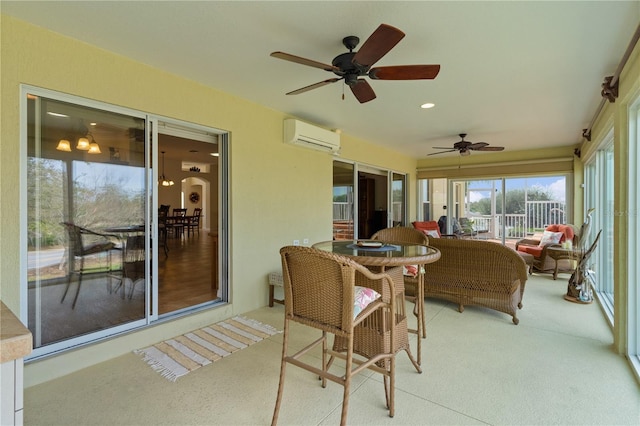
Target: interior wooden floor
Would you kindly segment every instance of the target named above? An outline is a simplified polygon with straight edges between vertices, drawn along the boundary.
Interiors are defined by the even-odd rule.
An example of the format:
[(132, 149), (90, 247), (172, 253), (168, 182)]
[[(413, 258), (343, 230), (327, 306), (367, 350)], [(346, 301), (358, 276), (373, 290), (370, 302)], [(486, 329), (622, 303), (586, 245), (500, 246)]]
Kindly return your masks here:
[(201, 230), (200, 233), (192, 233), (188, 237), (186, 233), (180, 237), (169, 235), (167, 239), (168, 256), (160, 249), (157, 257), (159, 283), (158, 310), (160, 315), (212, 301), (217, 299), (217, 292), (212, 283), (213, 252), (214, 254), (213, 239), (209, 235), (208, 231)]

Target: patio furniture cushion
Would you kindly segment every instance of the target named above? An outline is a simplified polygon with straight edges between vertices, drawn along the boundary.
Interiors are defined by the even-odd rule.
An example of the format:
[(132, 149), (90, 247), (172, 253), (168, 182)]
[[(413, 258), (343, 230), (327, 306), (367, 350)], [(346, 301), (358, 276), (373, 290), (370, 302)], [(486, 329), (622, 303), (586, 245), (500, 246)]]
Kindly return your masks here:
[(524, 252), (532, 255), (535, 257), (540, 257), (544, 248), (544, 246), (534, 246), (522, 245), (518, 247), (518, 251)]
[(441, 234), (440, 233), (440, 229), (436, 221), (413, 221), (412, 224), (414, 228), (424, 233), (426, 236), (434, 238), (440, 238)]
[(545, 231), (557, 232), (561, 232), (563, 235), (558, 243), (562, 243), (566, 240), (573, 240), (575, 235), (574, 229), (572, 225), (554, 224), (546, 226)]
[(554, 232), (545, 230), (539, 244), (540, 247), (544, 246), (548, 244), (558, 244), (564, 235), (562, 232)]
[(370, 288), (361, 286), (354, 286), (354, 308), (353, 315), (354, 319), (371, 303), (381, 296), (380, 294), (374, 290)]

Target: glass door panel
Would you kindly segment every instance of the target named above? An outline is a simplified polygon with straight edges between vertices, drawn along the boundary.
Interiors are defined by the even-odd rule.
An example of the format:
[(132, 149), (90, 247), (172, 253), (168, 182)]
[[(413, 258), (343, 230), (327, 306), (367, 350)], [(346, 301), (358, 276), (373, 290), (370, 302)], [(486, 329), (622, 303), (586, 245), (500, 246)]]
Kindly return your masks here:
[(354, 204), (354, 165), (349, 163), (334, 161), (333, 164), (333, 240), (351, 240), (355, 237), (354, 232), (354, 213), (355, 209)]
[(160, 122), (158, 126), (157, 142), (158, 160), (157, 204), (158, 266), (157, 270), (158, 294), (158, 304), (157, 311), (159, 316), (172, 314), (216, 301), (220, 299), (218, 276), (218, 158), (218, 136), (196, 129)]
[(391, 173), (391, 207), (390, 205), (391, 213), (392, 226), (407, 226), (406, 219), (406, 175), (395, 173)]
[(554, 224), (564, 224), (570, 216), (567, 210), (566, 195), (566, 176), (540, 176), (539, 177), (513, 178), (486, 180), (454, 180), (450, 182), (449, 205), (454, 206), (448, 210), (447, 223), (451, 221), (446, 233), (453, 233), (463, 237), (468, 237), (499, 240), (513, 248), (518, 240), (542, 233), (547, 225)]
[(118, 331), (119, 327), (146, 319), (146, 293), (149, 277), (147, 263), (146, 224), (145, 119), (47, 98), (28, 92), (26, 105), (27, 125), (27, 300), (28, 326), (34, 337), (34, 353), (44, 346), (54, 346), (61, 342), (68, 346), (90, 334)]
[(364, 239), (370, 238), (376, 232), (389, 226), (388, 212), (388, 208), (390, 197), (389, 182), (389, 171), (378, 169), (367, 166), (359, 165), (357, 173), (358, 178), (357, 185), (358, 200), (357, 205), (358, 214), (357, 219), (357, 238)]

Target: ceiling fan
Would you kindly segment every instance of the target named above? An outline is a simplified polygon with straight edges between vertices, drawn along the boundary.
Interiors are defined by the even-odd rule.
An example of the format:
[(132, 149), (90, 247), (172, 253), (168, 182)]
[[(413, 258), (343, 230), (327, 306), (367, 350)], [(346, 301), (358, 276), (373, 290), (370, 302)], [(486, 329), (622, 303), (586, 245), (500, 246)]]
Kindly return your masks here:
[(466, 156), (470, 155), (472, 150), (479, 151), (500, 151), (504, 150), (504, 147), (492, 146), (485, 142), (477, 142), (475, 143), (463, 140), (468, 135), (461, 132), (460, 136), (461, 140), (453, 144), (453, 148), (445, 147), (432, 147), (435, 149), (441, 149), (446, 150), (427, 155), (435, 155), (444, 153), (453, 152), (457, 150), (461, 156)]
[(278, 51), (271, 53), (273, 57), (335, 73), (339, 78), (331, 78), (287, 93), (287, 95), (294, 95), (302, 93), (342, 80), (348, 85), (354, 95), (361, 104), (377, 98), (374, 91), (366, 80), (360, 77), (368, 76), (372, 80), (403, 80), (434, 79), (439, 73), (440, 65), (409, 65), (389, 66), (370, 68), (374, 64), (390, 51), (405, 35), (401, 30), (386, 24), (381, 24), (362, 45), (358, 52), (353, 51), (360, 41), (357, 36), (348, 36), (343, 39), (343, 44), (349, 51), (334, 58), (331, 65)]

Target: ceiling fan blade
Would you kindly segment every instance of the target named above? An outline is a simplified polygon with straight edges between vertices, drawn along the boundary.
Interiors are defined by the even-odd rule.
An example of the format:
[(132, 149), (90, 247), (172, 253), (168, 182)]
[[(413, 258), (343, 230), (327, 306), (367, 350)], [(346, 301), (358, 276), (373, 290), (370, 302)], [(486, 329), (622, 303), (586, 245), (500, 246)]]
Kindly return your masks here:
[(448, 150), (439, 152), (428, 154), (427, 154), (428, 156), (432, 155), (436, 155), (444, 153), (459, 151), (456, 149), (450, 149)]
[(370, 67), (391, 50), (405, 35), (402, 31), (392, 26), (385, 24), (381, 24), (369, 37), (354, 56), (351, 62), (364, 67)]
[(278, 51), (270, 53), (270, 56), (281, 59), (304, 65), (326, 70), (326, 71), (342, 73), (339, 68), (332, 65), (326, 64), (316, 61), (293, 55)]
[(326, 80), (295, 90), (287, 93), (285, 94), (287, 95), (295, 95), (309, 91), (323, 86), (329, 84), (334, 83), (342, 79), (343, 78), (334, 78)]
[(467, 149), (474, 150), (480, 150), (485, 147), (489, 145), (488, 143), (484, 142), (476, 142), (478, 143), (473, 143), (468, 146)]
[(358, 79), (355, 84), (350, 86), (352, 92), (359, 102), (362, 103), (368, 102), (376, 98), (376, 96), (373, 90), (366, 80), (362, 79)]
[(429, 79), (434, 79), (438, 74), (440, 69), (440, 65), (405, 65), (403, 66), (392, 66), (372, 68), (369, 72), (369, 77), (373, 79), (392, 80), (406, 80)]
[(434, 149), (452, 150), (456, 150), (457, 148), (452, 149), (451, 147), (431, 147)]
[(491, 146), (484, 146), (486, 147), (478, 148), (475, 150), (482, 151), (503, 151), (504, 149), (504, 147)]

